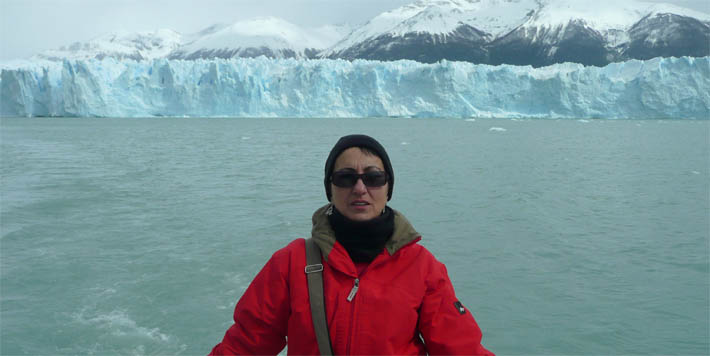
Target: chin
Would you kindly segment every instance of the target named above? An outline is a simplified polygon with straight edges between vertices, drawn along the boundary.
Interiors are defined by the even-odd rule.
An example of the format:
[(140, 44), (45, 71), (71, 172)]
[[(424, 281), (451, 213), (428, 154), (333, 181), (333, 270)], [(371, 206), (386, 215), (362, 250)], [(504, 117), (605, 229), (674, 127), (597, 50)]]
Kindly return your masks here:
[(366, 221), (374, 218), (378, 215), (371, 212), (348, 212), (345, 216), (351, 220), (356, 221)]

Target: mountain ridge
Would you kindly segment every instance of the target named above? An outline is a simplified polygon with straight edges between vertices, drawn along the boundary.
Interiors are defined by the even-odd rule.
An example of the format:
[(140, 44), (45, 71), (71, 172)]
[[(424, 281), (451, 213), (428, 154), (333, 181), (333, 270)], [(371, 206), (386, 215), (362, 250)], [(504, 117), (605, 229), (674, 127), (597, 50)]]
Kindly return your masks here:
[(260, 17), (228, 24), (216, 24), (188, 36), (169, 30), (105, 35), (84, 43), (77, 42), (56, 50), (45, 51), (34, 58), (56, 60), (64, 59), (111, 58), (140, 60), (159, 58), (194, 60), (215, 58), (256, 57), (314, 59), (312, 58), (390, 60), (407, 59), (430, 63), (444, 59), (496, 65), (501, 64), (531, 65), (537, 67), (566, 61), (598, 66), (630, 59), (647, 59), (655, 57), (710, 56), (710, 15), (670, 4), (636, 1), (597, 0), (593, 3), (577, 0), (419, 0), (380, 14), (361, 26), (327, 25), (316, 28), (303, 28), (276, 17)]
[[(710, 15), (668, 4), (654, 4), (631, 0), (621, 3), (611, 0), (599, 0), (592, 3), (579, 0), (445, 0), (427, 1), (421, 0), (376, 17), (346, 38), (322, 53), (324, 57), (331, 58), (388, 60), (413, 59), (430, 63), (443, 59), (463, 60), (475, 63), (531, 65), (536, 67), (565, 62), (572, 62), (598, 66), (630, 59), (646, 59), (658, 56), (710, 56)], [(435, 26), (429, 31), (419, 31), (422, 25), (408, 23), (424, 14), (433, 12), (433, 8), (450, 13), (462, 20), (445, 32)], [(490, 25), (495, 17), (485, 16), (504, 9), (508, 13), (525, 15), (514, 24), (506, 23), (496, 27)], [(400, 19), (413, 12), (415, 7), (419, 12), (394, 25), (385, 23), (385, 19)], [(471, 38), (462, 38), (455, 35), (463, 29), (479, 34)], [(393, 30), (406, 25), (412, 30), (407, 32)], [(443, 34), (444, 41), (436, 41)], [(515, 14), (504, 18), (515, 18)], [(657, 20), (665, 16), (666, 21)], [(446, 41), (451, 34), (452, 41)]]

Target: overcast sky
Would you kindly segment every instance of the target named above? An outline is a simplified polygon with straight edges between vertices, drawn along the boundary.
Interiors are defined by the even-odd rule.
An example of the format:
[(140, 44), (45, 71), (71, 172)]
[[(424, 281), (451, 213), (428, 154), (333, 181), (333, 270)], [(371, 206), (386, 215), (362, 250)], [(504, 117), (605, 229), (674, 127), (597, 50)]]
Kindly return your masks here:
[[(46, 49), (56, 48), (77, 41), (85, 41), (104, 34), (120, 30), (131, 31), (151, 31), (162, 28), (168, 28), (183, 33), (195, 32), (215, 23), (230, 23), (258, 16), (276, 16), (301, 26), (312, 26), (339, 23), (361, 24), (382, 12), (396, 8), (415, 0), (203, 0), (199, 1), (185, 0), (0, 0), (0, 60), (14, 59), (27, 57)], [(671, 3), (710, 13), (710, 0), (646, 0)]]

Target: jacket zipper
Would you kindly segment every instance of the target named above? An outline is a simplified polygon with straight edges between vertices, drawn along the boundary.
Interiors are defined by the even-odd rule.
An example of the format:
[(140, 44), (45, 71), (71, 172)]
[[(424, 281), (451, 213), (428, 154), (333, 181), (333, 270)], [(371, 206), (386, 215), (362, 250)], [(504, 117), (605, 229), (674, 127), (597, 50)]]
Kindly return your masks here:
[(354, 281), (354, 285), (349, 294), (347, 298), (347, 301), (351, 303), (356, 294), (358, 290), (359, 286), (359, 278), (356, 278)]
[(346, 345), (346, 353), (351, 355), (351, 342), (353, 337), (354, 331), (355, 304), (352, 302), (359, 288), (359, 278), (355, 278), (353, 286), (346, 300), (351, 303), (350, 320), (350, 324), (347, 342)]

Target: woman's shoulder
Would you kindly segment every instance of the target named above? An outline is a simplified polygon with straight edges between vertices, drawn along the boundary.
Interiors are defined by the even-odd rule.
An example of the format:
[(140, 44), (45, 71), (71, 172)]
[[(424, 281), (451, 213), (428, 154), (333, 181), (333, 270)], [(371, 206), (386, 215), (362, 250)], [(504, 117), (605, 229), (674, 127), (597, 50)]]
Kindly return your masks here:
[(407, 247), (408, 252), (413, 255), (416, 260), (418, 265), (429, 274), (440, 274), (441, 272), (446, 270), (445, 264), (438, 259), (436, 257), (427, 247), (419, 243), (415, 243)]
[(301, 238), (292, 241), (285, 246), (275, 251), (269, 259), (265, 267), (266, 269), (277, 270), (284, 274), (288, 274), (293, 269), (301, 265), (305, 265), (306, 256), (305, 255), (305, 239)]
[(290, 255), (294, 253), (305, 253), (305, 238), (298, 238), (293, 240), (285, 246), (274, 253), (274, 257), (281, 256)]

